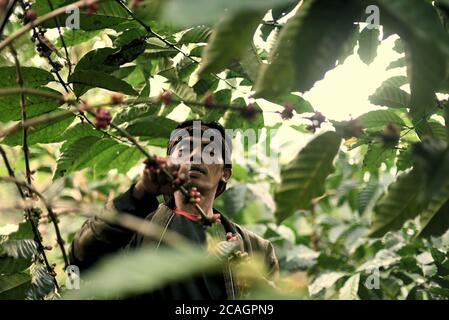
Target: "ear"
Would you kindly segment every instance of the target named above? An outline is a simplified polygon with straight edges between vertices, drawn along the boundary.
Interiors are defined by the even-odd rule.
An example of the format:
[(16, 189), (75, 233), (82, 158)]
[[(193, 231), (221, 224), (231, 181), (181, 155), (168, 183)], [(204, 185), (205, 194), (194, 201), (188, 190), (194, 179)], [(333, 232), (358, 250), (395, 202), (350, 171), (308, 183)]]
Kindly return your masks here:
[(228, 182), (232, 175), (232, 169), (230, 168), (225, 167), (223, 170), (223, 175), (222, 173), (221, 181), (225, 182), (226, 183)]

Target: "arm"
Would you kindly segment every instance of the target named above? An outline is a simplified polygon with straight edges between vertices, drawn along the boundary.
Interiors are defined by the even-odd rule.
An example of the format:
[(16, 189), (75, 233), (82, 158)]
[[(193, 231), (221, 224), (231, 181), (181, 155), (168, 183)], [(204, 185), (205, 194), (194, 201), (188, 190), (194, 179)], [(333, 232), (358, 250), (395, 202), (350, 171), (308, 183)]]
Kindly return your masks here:
[[(117, 251), (127, 245), (133, 236), (134, 232), (120, 226), (105, 222), (97, 217), (92, 217), (87, 220), (76, 234), (69, 251), (69, 257), (70, 263), (76, 265), (81, 269), (87, 268), (94, 264), (98, 259), (106, 255)], [(144, 218), (151, 212), (157, 209), (158, 203), (156, 196), (147, 192), (142, 188), (140, 183), (132, 185), (128, 190), (106, 204), (106, 208), (114, 208), (119, 211), (138, 216)]]

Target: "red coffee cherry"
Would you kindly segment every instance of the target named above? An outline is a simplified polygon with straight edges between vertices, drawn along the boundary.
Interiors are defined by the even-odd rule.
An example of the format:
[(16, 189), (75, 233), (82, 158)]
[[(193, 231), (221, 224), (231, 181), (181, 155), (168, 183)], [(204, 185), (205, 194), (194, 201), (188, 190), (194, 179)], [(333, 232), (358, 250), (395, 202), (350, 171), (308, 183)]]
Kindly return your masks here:
[(164, 168), (167, 166), (167, 159), (163, 157), (157, 156), (153, 156), (153, 157), (144, 161), (145, 167), (151, 171), (149, 172), (157, 172), (159, 169)]
[(286, 102), (283, 106), (284, 108), (285, 109), (281, 112), (277, 112), (280, 113), (282, 119), (284, 120), (288, 120), (293, 118), (293, 108), (290, 104)]
[(113, 104), (120, 104), (122, 103), (124, 99), (124, 95), (120, 93), (115, 93), (111, 95), (111, 100)]
[(241, 115), (246, 119), (252, 121), (256, 119), (257, 115), (258, 111), (257, 113), (256, 105), (253, 103), (249, 103), (246, 107), (241, 110)]
[(99, 4), (97, 3), (91, 3), (90, 5), (89, 3), (87, 10), (85, 14), (87, 15), (85, 16), (92, 16), (93, 14), (93, 13), (97, 12), (99, 8)]
[(111, 123), (112, 117), (109, 111), (104, 109), (99, 108), (96, 110), (95, 117), (95, 126), (100, 129), (104, 129), (105, 128)]
[(212, 107), (215, 103), (215, 97), (213, 92), (212, 91), (208, 91), (205, 96), (204, 101), (204, 103), (203, 101), (205, 107)]
[(28, 23), (33, 21), (36, 20), (37, 16), (38, 16), (36, 11), (32, 9), (30, 10), (29, 10), (25, 13), (24, 20), (25, 23)]
[(172, 96), (171, 92), (167, 91), (165, 91), (161, 93), (159, 97), (159, 100), (164, 102), (164, 103), (168, 105), (172, 103)]

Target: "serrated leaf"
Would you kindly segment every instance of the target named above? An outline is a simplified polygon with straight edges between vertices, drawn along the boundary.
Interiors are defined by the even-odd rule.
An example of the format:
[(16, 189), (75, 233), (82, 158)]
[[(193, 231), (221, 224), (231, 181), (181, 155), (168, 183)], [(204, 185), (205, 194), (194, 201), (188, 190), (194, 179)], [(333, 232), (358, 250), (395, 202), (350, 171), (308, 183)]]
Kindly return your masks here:
[(207, 43), (209, 38), (212, 31), (211, 27), (205, 26), (199, 26), (190, 29), (183, 33), (180, 40), (178, 41), (178, 45), (193, 43)]
[(361, 125), (365, 128), (369, 128), (382, 127), (390, 123), (394, 123), (400, 126), (405, 126), (404, 121), (397, 114), (392, 111), (388, 110), (375, 110), (364, 114), (358, 117)]
[(324, 184), (326, 179), (334, 170), (333, 161), (339, 149), (341, 139), (335, 132), (326, 132), (313, 140), (303, 149), (299, 153), (294, 160), (281, 170), (281, 176), (282, 181), (275, 193), (275, 200), (278, 206), (275, 215), (279, 223), (286, 218), (293, 214), (295, 210), (302, 209), (309, 210), (312, 199), (321, 195), (324, 193)]
[(75, 87), (75, 95), (80, 96), (86, 92), (89, 88), (93, 88), (97, 87), (105, 89), (112, 91), (124, 93), (128, 95), (138, 95), (138, 92), (133, 89), (128, 83), (122, 80), (103, 72), (99, 71), (77, 71), (71, 74), (68, 80), (69, 82), (80, 85), (84, 85), (82, 87), (78, 86)]
[(27, 294), (27, 298), (33, 300), (39, 300), (43, 299), (51, 292), (55, 289), (54, 277), (50, 275), (47, 270), (45, 265), (40, 263), (35, 263), (30, 267), (31, 281), (31, 285), (29, 290)]
[[(156, 251), (145, 247), (103, 259), (94, 269), (90, 270), (83, 275), (84, 282), (80, 290), (72, 290), (65, 295), (65, 299), (112, 298), (123, 297), (127, 297), (141, 293), (150, 292), (171, 282), (177, 281), (219, 268), (220, 262), (216, 259), (206, 254), (203, 250), (193, 249), (187, 249), (180, 251), (165, 249)], [(133, 277), (125, 277), (119, 276), (125, 269)]]
[[(39, 125), (33, 127), (29, 127), (27, 133), (28, 141), (28, 145), (32, 145), (38, 143), (51, 143), (56, 142), (57, 138), (73, 121), (75, 117), (74, 115), (67, 115), (65, 118), (59, 119), (52, 122)], [(11, 134), (5, 137), (2, 143), (11, 146), (22, 145), (22, 133), (19, 129), (19, 131)], [(59, 109), (52, 112), (48, 114), (52, 114), (60, 111)]]
[(396, 87), (386, 86), (382, 86), (377, 89), (375, 93), (369, 97), (369, 101), (373, 104), (382, 106), (386, 106), (392, 108), (406, 108), (410, 107), (410, 94), (401, 89)]
[(374, 28), (369, 30), (366, 26), (360, 34), (359, 39), (359, 45), (358, 54), (360, 58), (365, 64), (370, 65), (374, 60), (377, 55), (377, 49), (380, 43), (379, 37), (380, 33), (379, 29)]
[(31, 278), (29, 274), (23, 273), (16, 273), (18, 274), (7, 275), (0, 277), (0, 300), (21, 300), (25, 298), (31, 284)]
[(421, 212), (420, 217), (420, 228), (419, 235), (424, 237), (435, 236), (440, 236), (446, 232), (449, 228), (449, 184), (445, 184), (447, 185), (436, 195), (435, 195), (426, 208), (426, 209)]
[(305, 92), (311, 88), (315, 82), (323, 78), (326, 72), (334, 67), (342, 51), (345, 41), (355, 30), (354, 22), (358, 20), (362, 10), (359, 4), (354, 1), (326, 1), (318, 0), (304, 2), (293, 17), (288, 21), (281, 31), (276, 44), (271, 53), (271, 63), (261, 69), (254, 89), (257, 97), (272, 98), (293, 91)]
[[(49, 72), (45, 70), (39, 68), (33, 67), (21, 67), (21, 75), (24, 82), (24, 87), (36, 88), (44, 85), (54, 80), (53, 75)], [(15, 66), (0, 67), (0, 87), (17, 87), (17, 75)]]
[[(54, 99), (39, 96), (29, 95), (25, 95), (25, 103), (27, 118), (31, 118), (54, 110), (58, 108), (60, 104)], [(0, 105), (2, 109), (0, 116), (0, 121), (4, 122), (11, 121), (19, 120), (22, 118), (20, 100), (21, 99), (19, 95), (13, 96), (6, 96), (0, 97)], [(60, 96), (59, 92), (45, 87), (43, 87), (38, 89), (55, 95)]]
[(423, 207), (423, 203), (418, 200), (421, 191), (422, 190), (418, 187), (424, 183), (423, 176), (421, 170), (414, 168), (412, 171), (402, 174), (389, 186), (387, 195), (378, 202), (374, 210), (375, 213), (373, 219), (370, 235), (372, 237), (379, 237), (386, 233), (387, 231), (400, 229), (404, 223), (404, 222), (415, 217), (420, 212)]
[[(122, 23), (127, 22), (132, 20), (124, 9), (114, 0), (106, 0), (101, 2), (101, 4), (97, 10), (91, 14), (86, 14), (87, 7), (80, 10), (80, 14), (79, 17), (80, 23), (79, 27), (83, 30), (87, 31), (96, 30), (107, 28), (113, 28)], [(47, 0), (37, 0), (33, 5), (33, 9), (37, 11), (38, 16), (42, 16), (42, 15), (52, 11)], [(59, 23), (61, 25), (65, 25), (68, 18), (71, 22), (70, 16), (75, 11), (68, 11), (68, 13), (63, 14), (58, 17)], [(58, 26), (53, 18), (43, 23), (43, 26), (47, 28), (55, 28)], [(61, 0), (53, 0), (52, 2), (54, 10), (55, 9), (67, 4), (67, 1)]]
[(371, 179), (367, 184), (358, 194), (357, 199), (358, 213), (361, 215), (365, 212), (367, 208), (373, 200), (376, 194), (379, 187), (378, 181), (375, 179)]
[(142, 117), (132, 121), (127, 125), (125, 129), (131, 134), (135, 136), (154, 138), (169, 138), (172, 132), (175, 128), (177, 126), (177, 122), (163, 116), (157, 116), (149, 115), (151, 116)]

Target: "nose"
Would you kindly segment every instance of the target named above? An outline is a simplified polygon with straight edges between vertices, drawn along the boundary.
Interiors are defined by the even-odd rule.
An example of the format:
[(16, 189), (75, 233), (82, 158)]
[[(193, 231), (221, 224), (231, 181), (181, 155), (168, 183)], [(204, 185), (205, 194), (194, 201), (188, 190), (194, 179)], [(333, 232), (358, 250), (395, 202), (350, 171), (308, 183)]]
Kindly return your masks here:
[(202, 151), (201, 144), (199, 147), (194, 144), (191, 150), (189, 161), (190, 164), (200, 164), (202, 161)]

